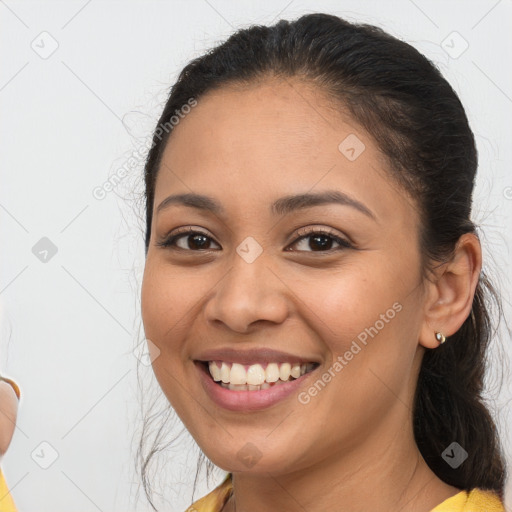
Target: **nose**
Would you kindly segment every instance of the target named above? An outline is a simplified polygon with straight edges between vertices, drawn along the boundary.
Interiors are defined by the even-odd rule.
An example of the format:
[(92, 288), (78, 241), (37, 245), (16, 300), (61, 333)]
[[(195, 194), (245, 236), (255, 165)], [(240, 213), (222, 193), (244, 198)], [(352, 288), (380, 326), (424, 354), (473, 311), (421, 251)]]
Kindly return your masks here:
[(268, 265), (267, 261), (261, 256), (250, 264), (238, 255), (234, 255), (234, 261), (232, 266), (216, 285), (213, 293), (205, 308), (206, 319), (211, 324), (222, 325), (231, 330), (240, 333), (247, 333), (259, 322), (277, 324), (284, 322), (289, 310), (287, 286)]

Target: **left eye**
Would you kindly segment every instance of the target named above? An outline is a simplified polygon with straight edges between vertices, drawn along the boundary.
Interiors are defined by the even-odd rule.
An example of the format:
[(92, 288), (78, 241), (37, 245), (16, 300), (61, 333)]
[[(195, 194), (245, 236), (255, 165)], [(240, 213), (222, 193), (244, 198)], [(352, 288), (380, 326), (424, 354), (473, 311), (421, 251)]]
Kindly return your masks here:
[[(290, 245), (292, 246), (302, 244), (312, 250), (301, 250), (298, 252), (327, 252), (333, 250), (340, 250), (354, 247), (346, 240), (326, 231), (312, 231), (303, 234)], [(200, 231), (195, 231), (190, 229), (183, 233), (178, 233), (156, 244), (162, 247), (168, 247), (174, 250), (177, 248), (181, 250), (192, 250), (195, 252), (201, 252), (211, 250), (210, 243), (212, 242), (217, 245), (212, 238)], [(182, 246), (177, 243), (183, 239), (187, 241)], [(337, 244), (341, 247), (335, 248), (332, 247), (333, 243)], [(305, 243), (307, 239), (310, 239), (309, 244)]]
[[(291, 245), (294, 245), (306, 242), (307, 239), (310, 239), (309, 243), (305, 245), (313, 250), (305, 252), (326, 252), (332, 250), (340, 250), (353, 247), (349, 242), (331, 233), (324, 231), (312, 231), (302, 236)], [(340, 248), (332, 248), (333, 242), (338, 244)]]

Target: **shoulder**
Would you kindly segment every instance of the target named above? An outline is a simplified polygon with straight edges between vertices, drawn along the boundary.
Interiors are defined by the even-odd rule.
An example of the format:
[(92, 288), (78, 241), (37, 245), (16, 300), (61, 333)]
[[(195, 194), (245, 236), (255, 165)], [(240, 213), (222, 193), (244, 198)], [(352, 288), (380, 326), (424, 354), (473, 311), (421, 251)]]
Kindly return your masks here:
[(232, 493), (232, 484), (231, 473), (228, 473), (221, 484), (205, 496), (192, 504), (185, 512), (220, 512), (231, 495)]
[(17, 510), (11, 494), (9, 490), (3, 474), (0, 467), (0, 492), (1, 502), (1, 506), (0, 510), (3, 512), (16, 512)]
[(498, 495), (494, 492), (478, 488), (474, 488), (468, 491), (464, 490), (449, 498), (430, 511), (432, 512), (506, 512), (503, 503)]
[(503, 512), (505, 511), (503, 503), (500, 498), (495, 492), (478, 488), (474, 488), (469, 492), (467, 502), (464, 511), (468, 511), (477, 512), (481, 511), (486, 512)]

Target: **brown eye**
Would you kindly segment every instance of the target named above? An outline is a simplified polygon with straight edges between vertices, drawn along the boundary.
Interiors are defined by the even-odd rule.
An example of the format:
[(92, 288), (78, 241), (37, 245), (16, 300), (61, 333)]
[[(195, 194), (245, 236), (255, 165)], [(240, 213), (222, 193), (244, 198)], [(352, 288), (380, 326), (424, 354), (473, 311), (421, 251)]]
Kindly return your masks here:
[(200, 231), (194, 230), (191, 228), (172, 235), (164, 240), (155, 244), (162, 247), (177, 248), (182, 250), (199, 251), (204, 251), (211, 250), (211, 242), (215, 243), (211, 237)]
[[(339, 250), (353, 248), (352, 244), (340, 237), (328, 231), (315, 229), (311, 229), (300, 237), (300, 238), (293, 243), (292, 246), (302, 243), (302, 247), (306, 249), (300, 249), (301, 252), (326, 252)], [(337, 244), (341, 247), (336, 248), (335, 246), (333, 249), (333, 244)], [(310, 242), (307, 242), (308, 238)]]

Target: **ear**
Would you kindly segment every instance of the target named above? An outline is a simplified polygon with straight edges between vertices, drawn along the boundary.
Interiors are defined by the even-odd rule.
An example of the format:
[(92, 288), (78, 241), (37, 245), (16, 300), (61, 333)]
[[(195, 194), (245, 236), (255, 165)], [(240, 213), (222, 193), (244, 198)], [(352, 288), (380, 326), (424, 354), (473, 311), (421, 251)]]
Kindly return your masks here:
[(460, 237), (455, 249), (453, 257), (449, 262), (443, 264), (434, 271), (435, 275), (434, 281), (428, 281), (424, 312), (424, 321), (420, 332), (419, 343), (426, 348), (435, 348), (440, 345), (435, 336), (435, 332), (440, 332), (447, 338), (457, 332), (471, 312), (474, 294), (478, 283), (482, 265), (482, 259), (481, 246), (477, 234), (469, 233)]

